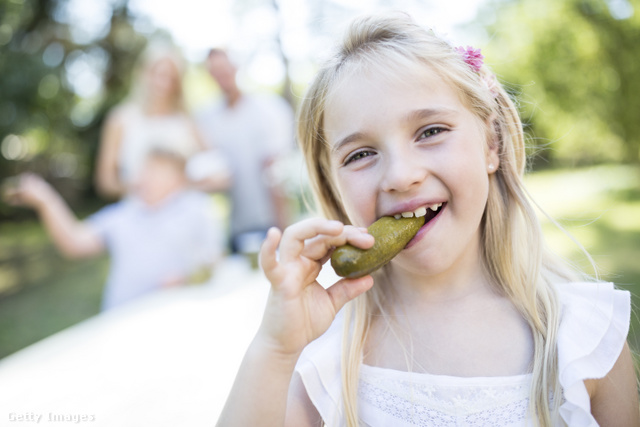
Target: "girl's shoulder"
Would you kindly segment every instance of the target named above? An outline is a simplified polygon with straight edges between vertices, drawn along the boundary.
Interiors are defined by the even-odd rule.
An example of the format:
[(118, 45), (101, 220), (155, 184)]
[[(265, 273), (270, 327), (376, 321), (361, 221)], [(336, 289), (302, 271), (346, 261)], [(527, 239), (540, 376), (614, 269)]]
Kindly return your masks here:
[(566, 415), (583, 419), (591, 419), (589, 397), (584, 380), (604, 378), (618, 359), (626, 342), (629, 330), (631, 309), (630, 295), (628, 291), (616, 289), (612, 283), (602, 282), (575, 282), (556, 285), (561, 305), (561, 315), (558, 331), (558, 369), (560, 382), (563, 388), (565, 402), (562, 408)]

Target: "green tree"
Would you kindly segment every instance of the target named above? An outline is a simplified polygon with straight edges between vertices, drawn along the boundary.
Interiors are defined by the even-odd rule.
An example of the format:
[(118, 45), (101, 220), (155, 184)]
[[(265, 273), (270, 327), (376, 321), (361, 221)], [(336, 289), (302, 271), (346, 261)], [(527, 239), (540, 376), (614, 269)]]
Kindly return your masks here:
[[(0, 179), (25, 171), (37, 172), (47, 177), (71, 202), (90, 199), (92, 195), (91, 176), (99, 132), (105, 112), (126, 93), (133, 63), (146, 42), (146, 38), (134, 31), (132, 18), (128, 13), (126, 1), (104, 2), (107, 7), (95, 14), (103, 13), (101, 24), (93, 27), (94, 33), (88, 33), (76, 16), (72, 15), (71, 1), (65, 0), (0, 0), (0, 73), (3, 77), (0, 81)], [(26, 211), (12, 208), (0, 203), (0, 220), (32, 215)]]
[(561, 165), (587, 164), (611, 161), (640, 162), (640, 121), (637, 116), (640, 109), (640, 81), (637, 77), (640, 73), (640, 13), (626, 0), (514, 0), (493, 2), (484, 14), (496, 19), (490, 26), (491, 40), (487, 50), (487, 60), (499, 77), (520, 100), (523, 115), (529, 122), (528, 130), (534, 146), (542, 152), (540, 158)]

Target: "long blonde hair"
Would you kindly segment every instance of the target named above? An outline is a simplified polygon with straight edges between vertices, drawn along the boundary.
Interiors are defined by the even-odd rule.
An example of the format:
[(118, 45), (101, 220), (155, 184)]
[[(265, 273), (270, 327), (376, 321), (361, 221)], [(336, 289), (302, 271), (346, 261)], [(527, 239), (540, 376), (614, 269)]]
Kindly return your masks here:
[(152, 68), (162, 61), (169, 61), (174, 68), (176, 81), (175, 93), (173, 93), (171, 101), (171, 107), (175, 112), (184, 113), (186, 112), (183, 87), (183, 80), (186, 69), (186, 63), (180, 49), (171, 43), (163, 41), (152, 41), (140, 54), (135, 63), (132, 75), (132, 81), (130, 93), (125, 102), (133, 104), (145, 109), (147, 108), (151, 98), (150, 88), (145, 80), (148, 79), (147, 73)]
[[(403, 13), (384, 17), (371, 16), (358, 19), (352, 23), (337, 51), (320, 70), (310, 86), (298, 112), (298, 138), (305, 156), (315, 198), (326, 217), (350, 223), (332, 177), (328, 145), (324, 138), (323, 118), (327, 98), (338, 90), (338, 83), (347, 75), (371, 68), (393, 73), (393, 68), (409, 64), (426, 66), (457, 90), (465, 105), (484, 123), (493, 123), (487, 131), (487, 144), (497, 144), (500, 161), (498, 170), (491, 175), (488, 199), (481, 225), (483, 262), (489, 274), (503, 295), (507, 296), (530, 325), (534, 342), (530, 410), (540, 426), (549, 426), (559, 420), (558, 411), (562, 395), (558, 379), (556, 346), (560, 307), (552, 282), (573, 279), (571, 270), (555, 260), (544, 247), (540, 225), (523, 183), (527, 163), (525, 141), (522, 124), (516, 107), (503, 87), (495, 81), (495, 75), (484, 65), (478, 72), (468, 65), (455, 49), (432, 32), (416, 24)], [(357, 383), (364, 345), (373, 312), (381, 310), (381, 287), (374, 288), (348, 305), (343, 346), (342, 374), (344, 407), (347, 425), (358, 426), (357, 405)]]

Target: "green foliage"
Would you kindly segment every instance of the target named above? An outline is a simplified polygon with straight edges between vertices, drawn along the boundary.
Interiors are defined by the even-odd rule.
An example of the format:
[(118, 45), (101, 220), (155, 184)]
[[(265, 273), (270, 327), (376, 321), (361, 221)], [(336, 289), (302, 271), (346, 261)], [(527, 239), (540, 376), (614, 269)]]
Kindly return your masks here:
[[(104, 2), (114, 7), (105, 10), (106, 16), (101, 16), (103, 27), (90, 34), (77, 30), (83, 23), (72, 17), (71, 0), (0, 0), (0, 145), (0, 180), (27, 171), (38, 173), (53, 184), (81, 217), (95, 210), (104, 203), (96, 198), (91, 186), (94, 162), (103, 118), (106, 112), (127, 93), (133, 65), (147, 41), (146, 37), (136, 32), (124, 1)], [(12, 315), (54, 312), (43, 327), (34, 327), (26, 318), (17, 327), (15, 323), (0, 325), (0, 354), (17, 349), (15, 344), (4, 344), (10, 334), (32, 342), (95, 313), (103, 280), (104, 259), (81, 262), (68, 261), (61, 258), (41, 228), (36, 232), (32, 222), (36, 218), (32, 210), (11, 207), (0, 200), (0, 304), (5, 317), (0, 316), (0, 323), (10, 320)], [(84, 283), (84, 276), (74, 281), (76, 271), (92, 271), (93, 279)], [(21, 306), (21, 295), (38, 295), (42, 298)], [(59, 300), (52, 308), (50, 295), (64, 292), (66, 301)], [(90, 299), (82, 298), (84, 286), (91, 292)]]
[(98, 313), (109, 262), (107, 255), (85, 260), (67, 260), (56, 251), (40, 222), (33, 220), (16, 223), (8, 223), (0, 224), (0, 303), (0, 358), (12, 353), (35, 342)]
[[(640, 180), (640, 165), (600, 165), (568, 170), (561, 169), (540, 171), (529, 175), (526, 183), (536, 202), (583, 246), (594, 260), (597, 271), (592, 271), (590, 263), (581, 249), (563, 232), (543, 217), (543, 230), (551, 248), (566, 259), (592, 274), (597, 273), (602, 280), (611, 281), (618, 286), (631, 292), (633, 307), (640, 307), (640, 265), (637, 261), (640, 257), (640, 189), (637, 184)], [(631, 320), (630, 342), (635, 350), (640, 350), (640, 316), (633, 314)]]
[(538, 149), (542, 149), (542, 158), (559, 165), (590, 164), (611, 161), (640, 162), (640, 121), (637, 117), (640, 106), (640, 60), (640, 10), (633, 10), (631, 3), (616, 2), (627, 6), (625, 14), (611, 8), (613, 3), (602, 0), (518, 0), (493, 2), (491, 6), (496, 20), (490, 27), (491, 41), (487, 49), (487, 61), (499, 77), (520, 99), (523, 116), (530, 121), (528, 131)]
[[(3, 77), (0, 81), (0, 180), (24, 171), (38, 172), (54, 183), (73, 205), (82, 196), (91, 196), (90, 179), (101, 125), (105, 112), (126, 94), (133, 63), (146, 43), (146, 38), (135, 32), (124, 1), (113, 2), (114, 6), (106, 20), (105, 31), (89, 37), (78, 32), (75, 26), (79, 23), (70, 18), (68, 0), (0, 0), (0, 73)], [(0, 220), (24, 216), (24, 210), (14, 210), (0, 203)]]

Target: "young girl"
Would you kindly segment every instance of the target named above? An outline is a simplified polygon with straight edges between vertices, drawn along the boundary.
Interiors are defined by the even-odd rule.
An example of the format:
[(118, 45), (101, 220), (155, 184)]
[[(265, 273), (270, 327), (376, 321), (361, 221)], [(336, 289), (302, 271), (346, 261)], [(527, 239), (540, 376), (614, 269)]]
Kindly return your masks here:
[[(612, 284), (580, 279), (544, 250), (539, 224), (522, 182), (526, 162), (522, 126), (512, 101), (483, 63), (478, 50), (454, 48), (404, 16), (362, 18), (353, 23), (336, 55), (320, 70), (300, 108), (299, 139), (305, 153), (315, 193), (327, 219), (306, 219), (283, 231), (270, 230), (261, 250), (261, 263), (272, 288), (261, 327), (248, 350), (219, 422), (220, 426), (416, 426), (596, 426), (640, 426), (633, 362), (626, 341), (630, 312), (629, 293), (613, 289)], [(426, 223), (400, 254), (374, 276), (339, 281), (326, 289), (315, 280), (334, 248), (347, 242), (365, 249), (374, 243), (364, 228), (380, 217), (415, 212), (423, 214), (426, 207)]]

